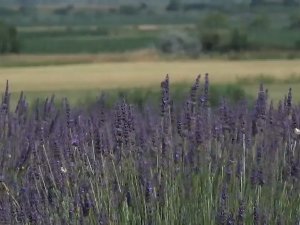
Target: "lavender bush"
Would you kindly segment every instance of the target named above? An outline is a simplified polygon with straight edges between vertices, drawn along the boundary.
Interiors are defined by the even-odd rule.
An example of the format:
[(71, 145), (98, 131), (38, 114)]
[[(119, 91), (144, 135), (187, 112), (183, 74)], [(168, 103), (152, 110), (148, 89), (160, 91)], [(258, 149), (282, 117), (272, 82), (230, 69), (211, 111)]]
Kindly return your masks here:
[(200, 75), (196, 80), (183, 104), (173, 104), (168, 77), (161, 83), (161, 106), (158, 112), (149, 104), (140, 111), (122, 99), (112, 108), (105, 107), (105, 96), (101, 96), (90, 111), (71, 107), (67, 99), (63, 99), (61, 110), (56, 109), (54, 105), (54, 96), (46, 100), (42, 111), (37, 100), (36, 112), (29, 112), (25, 97), (22, 92), (15, 111), (10, 111), (10, 96), (8, 85), (2, 98), (0, 117), (1, 137), (0, 186), (0, 224), (134, 224), (172, 225), (191, 224), (297, 224), (300, 205), (299, 187), (299, 149), (299, 105), (292, 105), (292, 96), (291, 89), (275, 110), (272, 100), (268, 101), (268, 93), (261, 84), (256, 102), (252, 105), (244, 100), (233, 106), (229, 106), (226, 99), (221, 99), (217, 110), (211, 108), (209, 102), (209, 80), (206, 74), (204, 84), (200, 86)]

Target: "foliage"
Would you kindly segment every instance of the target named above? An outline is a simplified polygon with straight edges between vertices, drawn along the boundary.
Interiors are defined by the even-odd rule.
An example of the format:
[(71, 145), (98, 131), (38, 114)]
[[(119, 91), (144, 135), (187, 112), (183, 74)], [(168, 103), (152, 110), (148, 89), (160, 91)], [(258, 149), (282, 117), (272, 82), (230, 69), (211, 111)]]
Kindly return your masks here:
[(236, 82), (237, 85), (245, 85), (243, 86), (258, 84), (258, 83), (262, 83), (266, 85), (269, 84), (280, 84), (278, 85), (287, 84), (292, 84), (299, 83), (300, 81), (300, 74), (293, 74), (287, 77), (279, 79), (276, 79), (274, 76), (262, 74), (261, 75), (252, 77), (253, 76), (243, 77), (237, 77)]
[(166, 6), (166, 11), (179, 11), (181, 8), (181, 4), (180, 0), (170, 0), (169, 4)]
[(140, 3), (138, 8), (140, 9), (138, 10), (144, 10), (148, 9), (148, 5), (144, 2), (142, 2)]
[[(96, 27), (79, 29), (73, 28), (66, 30), (59, 30), (19, 32), (19, 39), (22, 44), (22, 53), (34, 54), (37, 53), (47, 54), (52, 53), (83, 53), (120, 52), (144, 49), (149, 47), (158, 46), (162, 36), (167, 36), (168, 32), (162, 32), (166, 35), (162, 35), (161, 31), (144, 31), (136, 29), (109, 28), (108, 26), (99, 26), (98, 29)], [(295, 43), (299, 38), (300, 30), (294, 29), (288, 29), (284, 31), (277, 29), (254, 29), (252, 30), (248, 29), (247, 32), (249, 46), (251, 49), (263, 50), (262, 54), (269, 52), (268, 56), (272, 58), (272, 52), (276, 51), (283, 53), (295, 49)], [(187, 29), (182, 33), (186, 33), (194, 43), (199, 42), (200, 50), (208, 52), (212, 51), (221, 53), (230, 51), (231, 29), (205, 29), (199, 28), (199, 30)], [(178, 33), (184, 29), (179, 29)]]
[(158, 48), (161, 52), (165, 53), (174, 54), (181, 54), (193, 57), (197, 57), (200, 54), (201, 50), (201, 43), (199, 43), (197, 39), (184, 32), (180, 31), (172, 31), (170, 32), (165, 34), (161, 36), (159, 41)]
[[(115, 105), (122, 96), (126, 96), (127, 103), (136, 105), (137, 107), (141, 108), (146, 106), (145, 103), (151, 103), (154, 107), (159, 105), (161, 100), (160, 97), (161, 94), (159, 89), (154, 87), (149, 88), (144, 88), (122, 89), (106, 90), (106, 103), (109, 108)], [(247, 96), (244, 90), (238, 85), (231, 84), (225, 85), (220, 85), (216, 84), (210, 86), (210, 104), (213, 108), (217, 107), (219, 103), (219, 99), (222, 97), (226, 98), (230, 104), (232, 104), (246, 98), (251, 99), (251, 96)], [(189, 83), (173, 83), (170, 92), (173, 97), (173, 102), (176, 104), (180, 104), (184, 102), (185, 98), (189, 91), (190, 85)], [(92, 104), (94, 100), (93, 98), (87, 98), (80, 101), (83, 105), (87, 106)]]
[(113, 107), (107, 107), (105, 95), (101, 95), (95, 104), (87, 111), (81, 108), (72, 107), (66, 98), (61, 103), (61, 111), (55, 107), (54, 96), (45, 101), (42, 106), (37, 99), (35, 110), (30, 114), (24, 93), (22, 93), (16, 110), (10, 110), (10, 95), (8, 85), (3, 96), (0, 113), (1, 135), (0, 205), (1, 209), (0, 220), (1, 224), (33, 224), (38, 223), (73, 224), (200, 224), (279, 224), (283, 222), (287, 224), (299, 223), (298, 211), (300, 202), (299, 185), (299, 107), (292, 105), (292, 92), (290, 88), (284, 101), (278, 103), (278, 108), (274, 108), (273, 102), (268, 105), (268, 92), (260, 85), (257, 99), (251, 104), (245, 100), (229, 105), (226, 98), (219, 98), (219, 108), (213, 109), (209, 105), (210, 93), (209, 75), (206, 75), (204, 84), (200, 84), (200, 76), (184, 98), (184, 103), (173, 103), (169, 76), (161, 83), (161, 103), (158, 109), (149, 104), (139, 110), (122, 96)]
[(24, 16), (35, 16), (37, 13), (37, 9), (33, 6), (31, 6), (23, 5), (19, 7), (19, 11), (21, 15), (22, 14)]
[(136, 15), (138, 14), (140, 10), (139, 8), (134, 6), (135, 5), (121, 5), (119, 9), (119, 13), (125, 15)]
[(67, 6), (54, 9), (53, 11), (53, 15), (54, 14), (61, 16), (65, 16), (68, 15), (74, 10), (74, 6), (72, 5), (67, 5)]
[(72, 11), (72, 16), (77, 18), (81, 18), (84, 19), (89, 17), (90, 16), (88, 11), (81, 9), (77, 10)]
[(108, 9), (108, 11), (110, 14), (114, 14), (118, 13), (118, 9), (114, 7), (112, 7)]
[(96, 33), (97, 35), (101, 35), (106, 36), (110, 34), (110, 29), (106, 27), (104, 27), (98, 26), (96, 29)]
[(271, 22), (268, 16), (267, 16), (263, 14), (258, 14), (260, 15), (256, 15), (256, 16), (251, 22), (249, 25), (249, 28), (256, 29), (266, 29), (270, 28)]
[(181, 1), (179, 0), (170, 0), (169, 4), (166, 6), (166, 11), (179, 11), (181, 8)]
[(0, 54), (9, 53), (19, 53), (20, 51), (20, 42), (18, 38), (18, 33), (15, 27), (11, 25), (4, 23), (0, 21)]
[(295, 48), (298, 50), (300, 50), (300, 39), (299, 39), (297, 40), (296, 40), (295, 44)]
[(0, 7), (0, 15), (1, 17), (10, 16), (14, 16), (18, 14), (17, 10), (12, 9), (8, 7)]
[(266, 0), (251, 0), (250, 6), (256, 6), (265, 5), (266, 4)]
[[(256, 50), (269, 51), (288, 51), (294, 48), (294, 45), (299, 36), (298, 30), (298, 19), (290, 23), (285, 19), (288, 14), (296, 13), (297, 8), (275, 7), (259, 7), (251, 10), (247, 5), (225, 4), (214, 4), (197, 2), (187, 2), (181, 1), (180, 8), (187, 11), (174, 14), (160, 11), (158, 5), (148, 4), (148, 6), (139, 2), (137, 4), (129, 3), (131, 8), (135, 8), (136, 12), (129, 16), (120, 13), (119, 9), (125, 2), (121, 4), (112, 6), (116, 12), (110, 15), (108, 8), (104, 7), (97, 7), (90, 9), (83, 7), (74, 5), (74, 8), (64, 16), (53, 15), (51, 11), (42, 7), (32, 7), (28, 4), (24, 4), (19, 8), (0, 7), (0, 14), (3, 15), (3, 20), (15, 24), (19, 27), (29, 27), (23, 30), (30, 30), (32, 26), (44, 27), (53, 26), (85, 27), (81, 32), (75, 30), (69, 33), (63, 31), (60, 39), (58, 31), (57, 33), (46, 31), (43, 38), (41, 32), (32, 32), (38, 36), (30, 38), (30, 35), (22, 34), (21, 43), (27, 45), (24, 48), (24, 53), (80, 53), (84, 52), (88, 53), (107, 52), (107, 49), (115, 49), (111, 45), (115, 40), (109, 41), (109, 47), (102, 45), (102, 39), (98, 47), (95, 35), (111, 35), (112, 40), (116, 36), (112, 32), (108, 32), (104, 27), (114, 28), (113, 30), (119, 31), (118, 38), (124, 37), (124, 46), (128, 39), (127, 30), (125, 34), (120, 34), (123, 30), (123, 26), (132, 25), (143, 25), (147, 24), (180, 26), (184, 24), (194, 24), (198, 23), (199, 17), (204, 18), (200, 25), (199, 32), (204, 33), (203, 29), (210, 30), (206, 33), (214, 32), (218, 32), (220, 42), (217, 48), (222, 54), (224, 42), (228, 42), (228, 33), (232, 27), (240, 27), (242, 24), (250, 22), (248, 31), (249, 40)], [(133, 39), (140, 43), (141, 48), (151, 45), (155, 45), (157, 37), (150, 40), (149, 45), (145, 44), (143, 36), (139, 42), (138, 37), (134, 37)], [(162, 27), (157, 30), (140, 30), (138, 35), (158, 34)], [(94, 27), (99, 26), (103, 32), (88, 31), (92, 25)], [(221, 19), (212, 19), (214, 14), (224, 15), (225, 20)], [(66, 44), (67, 35), (73, 50), (70, 47), (61, 45)], [(259, 13), (251, 23), (249, 19), (254, 13)], [(128, 51), (137, 49), (130, 47), (134, 44), (129, 44)], [(89, 39), (96, 46), (92, 49)], [(45, 37), (53, 34), (54, 39)], [(202, 12), (188, 12), (195, 9)], [(203, 34), (203, 39), (210, 35)], [(9, 10), (2, 14), (1, 10)], [(120, 44), (121, 40), (117, 39), (117, 44)], [(207, 23), (203, 21), (210, 17)], [(212, 42), (208, 39), (208, 46)], [(285, 29), (288, 26), (293, 29)], [(66, 8), (67, 7), (61, 7), (57, 9)], [(38, 46), (34, 46), (36, 41)], [(193, 28), (188, 28), (192, 31)]]
[(243, 33), (238, 29), (234, 29), (233, 31), (232, 29), (230, 41), (228, 45), (228, 49), (231, 50), (236, 51), (247, 50), (250, 46), (248, 39), (248, 38), (247, 34)]
[(200, 40), (202, 45), (203, 51), (207, 51), (208, 52), (213, 51), (217, 51), (219, 47), (220, 43), (220, 36), (218, 32), (210, 31), (204, 31), (204, 32), (200, 34)]
[(294, 0), (283, 0), (283, 5), (288, 7), (292, 7), (299, 6), (299, 3)]
[(290, 16), (290, 28), (293, 29), (300, 29), (300, 16), (298, 14), (294, 14)]
[(263, 75), (262, 73), (262, 75), (253, 77), (252, 76), (244, 77), (237, 77), (236, 82), (237, 84), (244, 85), (251, 85), (259, 83), (268, 84), (280, 83), (284, 82), (282, 80), (280, 81), (276, 80), (276, 78), (272, 76)]
[(205, 20), (200, 21), (200, 27), (211, 28), (209, 29), (216, 28), (227, 28), (228, 26), (228, 16), (225, 14), (218, 12), (214, 12), (209, 14), (203, 19)]
[(184, 11), (194, 11), (211, 10), (221, 11), (225, 8), (224, 7), (223, 5), (217, 5), (208, 3), (200, 2), (199, 3), (195, 2), (190, 2), (192, 3), (186, 3), (182, 4), (182, 7)]

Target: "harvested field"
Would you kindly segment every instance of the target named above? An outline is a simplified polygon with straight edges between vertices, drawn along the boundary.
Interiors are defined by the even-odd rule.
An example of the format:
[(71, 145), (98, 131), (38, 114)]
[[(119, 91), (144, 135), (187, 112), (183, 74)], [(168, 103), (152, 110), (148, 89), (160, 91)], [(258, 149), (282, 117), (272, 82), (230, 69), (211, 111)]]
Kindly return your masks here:
[(0, 69), (0, 79), (1, 77), (0, 88), (3, 90), (5, 86), (5, 80), (9, 79), (13, 91), (41, 91), (72, 90), (94, 88), (117, 88), (121, 87), (125, 88), (158, 85), (160, 81), (164, 78), (166, 74), (170, 74), (171, 82), (191, 81), (192, 82), (197, 74), (209, 73), (211, 81), (215, 83), (227, 83), (234, 82), (237, 77), (243, 77), (263, 75), (269, 76), (273, 76), (278, 79), (283, 79), (294, 74), (299, 74), (300, 70), (300, 61), (296, 60), (292, 61), (279, 60), (273, 61), (203, 61), (183, 62), (179, 61), (175, 62), (158, 62), (114, 63), (108, 63), (84, 65), (53, 66), (43, 67), (11, 68)]
[[(164, 78), (166, 74), (169, 74), (171, 83), (186, 82), (192, 83), (197, 75), (208, 73), (210, 74), (210, 81), (215, 84), (225, 84), (237, 82), (247, 94), (256, 97), (258, 90), (260, 77), (263, 76), (268, 78), (263, 80), (270, 92), (270, 98), (274, 100), (275, 104), (286, 95), (290, 87), (294, 90), (298, 89), (300, 65), (299, 61), (226, 61), (204, 60), (202, 61), (185, 61), (157, 62), (153, 61), (143, 62), (113, 62), (56, 66), (10, 67), (0, 69), (0, 89), (4, 92), (6, 79), (9, 80), (12, 97), (12, 107), (16, 105), (20, 91), (25, 91), (27, 98), (30, 102), (34, 101), (37, 97), (44, 99), (50, 96), (54, 93), (58, 99), (66, 97), (69, 98), (71, 103), (75, 104), (79, 101), (86, 101), (86, 99), (95, 99), (100, 93), (100, 91), (105, 89), (141, 87), (149, 87), (154, 90), (159, 88), (160, 83)], [(294, 102), (300, 102), (300, 94), (294, 91), (293, 98)], [(275, 81), (270, 83), (267, 79)]]

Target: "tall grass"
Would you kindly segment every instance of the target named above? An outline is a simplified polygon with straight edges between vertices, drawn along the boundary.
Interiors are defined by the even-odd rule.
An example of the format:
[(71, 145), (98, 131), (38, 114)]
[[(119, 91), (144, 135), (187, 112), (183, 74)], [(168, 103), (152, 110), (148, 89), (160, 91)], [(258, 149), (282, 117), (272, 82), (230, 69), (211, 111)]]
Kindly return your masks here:
[(281, 78), (277, 78), (273, 76), (269, 75), (265, 75), (263, 74), (258, 76), (238, 77), (236, 79), (236, 83), (239, 85), (244, 85), (242, 86), (257, 84), (261, 83), (268, 84), (294, 84), (299, 83), (300, 79), (300, 74), (293, 74), (288, 76), (284, 76)]
[(79, 108), (72, 107), (67, 99), (63, 99), (61, 111), (56, 109), (53, 98), (48, 99), (41, 110), (37, 99), (35, 112), (28, 115), (28, 107), (24, 94), (20, 96), (16, 110), (10, 110), (10, 96), (8, 86), (3, 96), (0, 117), (1, 131), (0, 142), (3, 147), (1, 158), (0, 221), (5, 224), (29, 224), (42, 222), (46, 224), (202, 224), (292, 224), (299, 223), (298, 217), (300, 200), (298, 192), (299, 188), (299, 107), (292, 105), (292, 93), (290, 88), (283, 103), (279, 104), (278, 109), (274, 109), (273, 104), (267, 105), (268, 93), (261, 84), (255, 104), (249, 104), (243, 99), (230, 106), (225, 98), (219, 98), (219, 108), (212, 109), (210, 105), (210, 86), (207, 74), (204, 83), (200, 85), (200, 75), (181, 103), (174, 103), (168, 75), (161, 85), (161, 104), (156, 108), (147, 103), (141, 110), (131, 104), (123, 97), (112, 107), (106, 106), (104, 96), (101, 96), (89, 112)]
[[(144, 108), (147, 104), (151, 104), (155, 108), (159, 107), (161, 100), (161, 96), (160, 89), (156, 87), (146, 87), (142, 88), (127, 88), (105, 89), (78, 90), (47, 92), (26, 91), (27, 100), (31, 110), (35, 110), (36, 96), (40, 98), (41, 107), (46, 99), (53, 94), (55, 94), (56, 98), (61, 99), (67, 97), (72, 105), (80, 106), (88, 109), (94, 106), (98, 97), (103, 93), (105, 97), (105, 106), (111, 108), (120, 100), (118, 99), (125, 97), (128, 104), (132, 104), (139, 109)], [(228, 103), (232, 104), (246, 98), (252, 101), (254, 96), (248, 95), (245, 92), (239, 85), (231, 84), (220, 84), (216, 85), (212, 84), (210, 87), (210, 103), (212, 107), (217, 107), (219, 103), (219, 99), (222, 97), (228, 99)], [(190, 89), (190, 83), (173, 83), (170, 92), (173, 96), (172, 98), (175, 104), (179, 104), (185, 101)], [(18, 93), (11, 93), (11, 103), (15, 106), (18, 99)], [(56, 107), (60, 109), (61, 105), (58, 101)]]

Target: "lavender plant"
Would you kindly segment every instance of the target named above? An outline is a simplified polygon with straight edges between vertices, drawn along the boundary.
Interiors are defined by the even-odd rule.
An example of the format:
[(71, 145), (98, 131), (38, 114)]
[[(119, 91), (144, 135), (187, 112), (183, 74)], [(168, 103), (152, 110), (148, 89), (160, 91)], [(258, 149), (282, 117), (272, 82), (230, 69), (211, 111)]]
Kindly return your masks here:
[(35, 112), (30, 113), (24, 92), (22, 92), (15, 111), (10, 109), (10, 95), (8, 82), (2, 98), (0, 113), (0, 224), (128, 224), (257, 224), (296, 224), (299, 217), (300, 199), (298, 191), (300, 186), (299, 105), (292, 104), (292, 90), (288, 90), (287, 97), (274, 108), (274, 103), (268, 99), (268, 93), (261, 84), (256, 102), (252, 105), (246, 99), (233, 106), (228, 104), (227, 99), (220, 99), (220, 106), (216, 111), (210, 107), (209, 88), (209, 77), (206, 73), (204, 85), (200, 84), (200, 76), (198, 76), (183, 104), (175, 104), (170, 93), (171, 88), (169, 75), (161, 84), (161, 103), (159, 111), (149, 103), (142, 111), (127, 103), (125, 96), (112, 108), (105, 107), (105, 95), (101, 96), (89, 111), (79, 108), (73, 108), (67, 99), (63, 99), (61, 109), (55, 108), (53, 96), (45, 101), (42, 111), (37, 99)]

